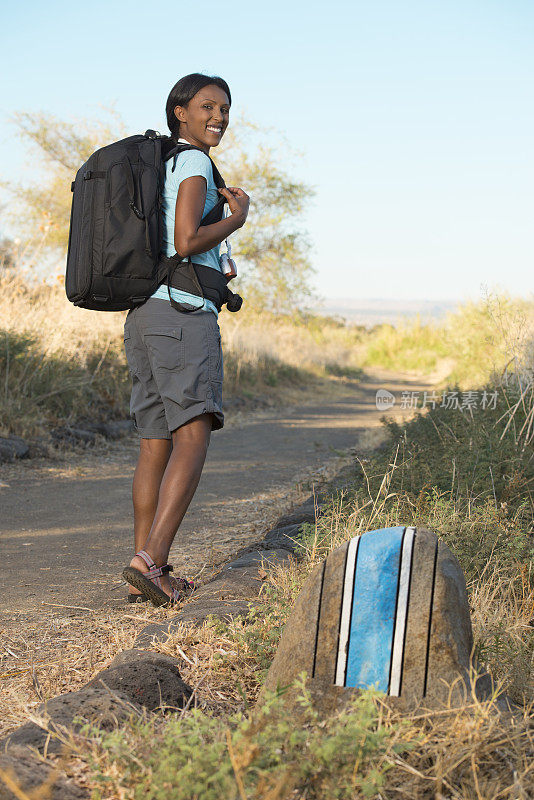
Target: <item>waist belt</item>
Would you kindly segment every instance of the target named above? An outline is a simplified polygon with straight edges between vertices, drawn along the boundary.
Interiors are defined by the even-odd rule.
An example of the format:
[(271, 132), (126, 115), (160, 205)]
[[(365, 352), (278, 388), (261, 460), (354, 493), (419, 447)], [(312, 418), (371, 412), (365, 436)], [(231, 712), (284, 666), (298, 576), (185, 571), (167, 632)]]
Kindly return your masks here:
[(171, 296), (170, 287), (176, 288), (196, 296), (203, 300), (207, 299), (213, 302), (219, 312), (225, 303), (229, 311), (236, 312), (241, 308), (242, 302), (240, 295), (234, 293), (228, 288), (226, 277), (220, 272), (214, 268), (199, 264), (194, 264), (190, 257), (185, 261), (177, 254), (171, 257), (163, 257), (160, 261), (160, 277), (166, 276), (166, 280), (171, 306), (177, 310), (188, 313), (197, 310), (202, 304), (195, 307), (175, 301)]

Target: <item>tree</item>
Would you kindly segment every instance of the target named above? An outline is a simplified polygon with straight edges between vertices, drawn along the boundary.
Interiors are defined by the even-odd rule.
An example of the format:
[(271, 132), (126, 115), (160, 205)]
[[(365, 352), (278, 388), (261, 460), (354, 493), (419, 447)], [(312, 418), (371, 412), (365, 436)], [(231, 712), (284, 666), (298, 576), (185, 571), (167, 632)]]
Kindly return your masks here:
[[(106, 122), (95, 122), (83, 119), (71, 122), (67, 122), (52, 115), (36, 112), (16, 112), (12, 119), (22, 139), (30, 144), (38, 159), (42, 160), (46, 175), (44, 181), (30, 186), (14, 185), (3, 182), (4, 187), (11, 191), (15, 200), (15, 210), (10, 216), (23, 241), (34, 240), (36, 231), (46, 228), (46, 247), (50, 250), (59, 250), (62, 263), (67, 249), (72, 198), (70, 188), (75, 173), (95, 149), (126, 135), (121, 121), (112, 109), (107, 109), (113, 120)], [(16, 209), (20, 205), (24, 208), (23, 214)]]
[[(232, 289), (245, 295), (248, 305), (279, 312), (289, 312), (296, 306), (303, 308), (317, 299), (310, 285), (310, 280), (314, 270), (308, 258), (309, 243), (298, 222), (307, 201), (313, 194), (311, 187), (294, 179), (278, 165), (276, 139), (271, 135), (268, 145), (260, 141), (265, 132), (241, 117), (227, 132), (220, 147), (212, 153), (225, 177), (227, 185), (241, 186), (251, 195), (251, 206), (247, 224), (232, 237), (233, 253), (238, 261), (239, 277), (232, 282)], [(120, 119), (112, 109), (113, 121), (97, 123), (87, 120), (68, 122), (44, 113), (19, 112), (12, 118), (21, 137), (28, 142), (44, 161), (47, 176), (44, 182), (30, 186), (7, 186), (25, 207), (25, 212), (16, 216), (21, 238), (29, 239), (39, 227), (46, 226), (48, 249), (57, 251), (63, 263), (68, 241), (71, 201), (70, 185), (76, 171), (95, 149), (127, 135)]]
[(13, 272), (16, 266), (15, 259), (15, 251), (16, 243), (8, 237), (2, 237), (0, 240), (0, 275), (4, 272)]
[[(274, 138), (271, 131), (259, 131), (257, 126), (241, 118), (225, 134), (215, 156), (228, 185), (241, 186), (252, 198), (247, 224), (234, 235), (236, 244), (233, 249), (239, 262), (243, 259), (247, 267), (232, 284), (246, 295), (247, 301), (276, 312), (289, 311), (295, 306), (304, 306), (317, 299), (310, 285), (311, 276), (315, 271), (308, 260), (309, 241), (298, 223), (308, 201), (314, 193), (310, 186), (293, 179), (279, 165), (278, 151), (283, 148), (286, 154), (291, 152), (287, 143)], [(268, 144), (261, 143), (261, 137), (268, 135)]]

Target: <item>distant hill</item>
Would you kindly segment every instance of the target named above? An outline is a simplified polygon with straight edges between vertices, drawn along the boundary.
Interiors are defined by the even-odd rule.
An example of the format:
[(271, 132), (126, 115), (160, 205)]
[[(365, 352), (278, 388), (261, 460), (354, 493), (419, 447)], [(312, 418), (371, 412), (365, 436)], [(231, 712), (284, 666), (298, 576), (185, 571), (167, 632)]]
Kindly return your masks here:
[(447, 312), (455, 309), (460, 301), (454, 300), (396, 300), (377, 298), (364, 299), (352, 298), (329, 298), (316, 308), (316, 313), (343, 317), (347, 322), (369, 326), (384, 323), (395, 324), (400, 321), (404, 321), (419, 314), (422, 322), (433, 321), (439, 321), (444, 318)]

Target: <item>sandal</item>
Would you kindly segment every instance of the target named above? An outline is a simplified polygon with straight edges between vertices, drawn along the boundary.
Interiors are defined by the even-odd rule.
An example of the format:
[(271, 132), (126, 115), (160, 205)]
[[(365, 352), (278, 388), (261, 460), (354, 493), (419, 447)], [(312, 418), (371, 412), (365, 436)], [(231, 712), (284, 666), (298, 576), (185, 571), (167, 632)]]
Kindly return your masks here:
[[(175, 578), (170, 575), (170, 582), (172, 587), (184, 592), (187, 597), (198, 587), (196, 583), (189, 581), (185, 578)], [(127, 603), (141, 603), (148, 602), (149, 598), (143, 594), (138, 594), (128, 593), (127, 598)]]
[(170, 605), (180, 602), (197, 588), (197, 584), (184, 578), (180, 578), (172, 582), (177, 584), (171, 587), (172, 595), (168, 594), (163, 590), (160, 579), (162, 575), (167, 574), (173, 570), (172, 565), (166, 564), (161, 567), (157, 567), (149, 554), (142, 550), (135, 554), (147, 564), (148, 571), (144, 572), (129, 566), (123, 570), (122, 577), (131, 585), (140, 590), (147, 599), (151, 601), (154, 606)]

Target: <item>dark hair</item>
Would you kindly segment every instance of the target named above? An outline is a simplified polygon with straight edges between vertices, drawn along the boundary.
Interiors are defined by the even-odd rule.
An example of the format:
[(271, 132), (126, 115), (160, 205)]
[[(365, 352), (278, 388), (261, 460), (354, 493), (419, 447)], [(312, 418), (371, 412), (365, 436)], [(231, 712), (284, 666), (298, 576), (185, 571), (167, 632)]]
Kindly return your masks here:
[(180, 135), (179, 130), (180, 124), (174, 113), (175, 106), (186, 107), (190, 101), (200, 90), (209, 85), (215, 85), (222, 89), (227, 95), (231, 106), (231, 94), (227, 83), (221, 78), (217, 76), (209, 76), (198, 73), (193, 73), (183, 77), (174, 85), (169, 94), (166, 104), (166, 111), (167, 123), (173, 139), (177, 140)]

